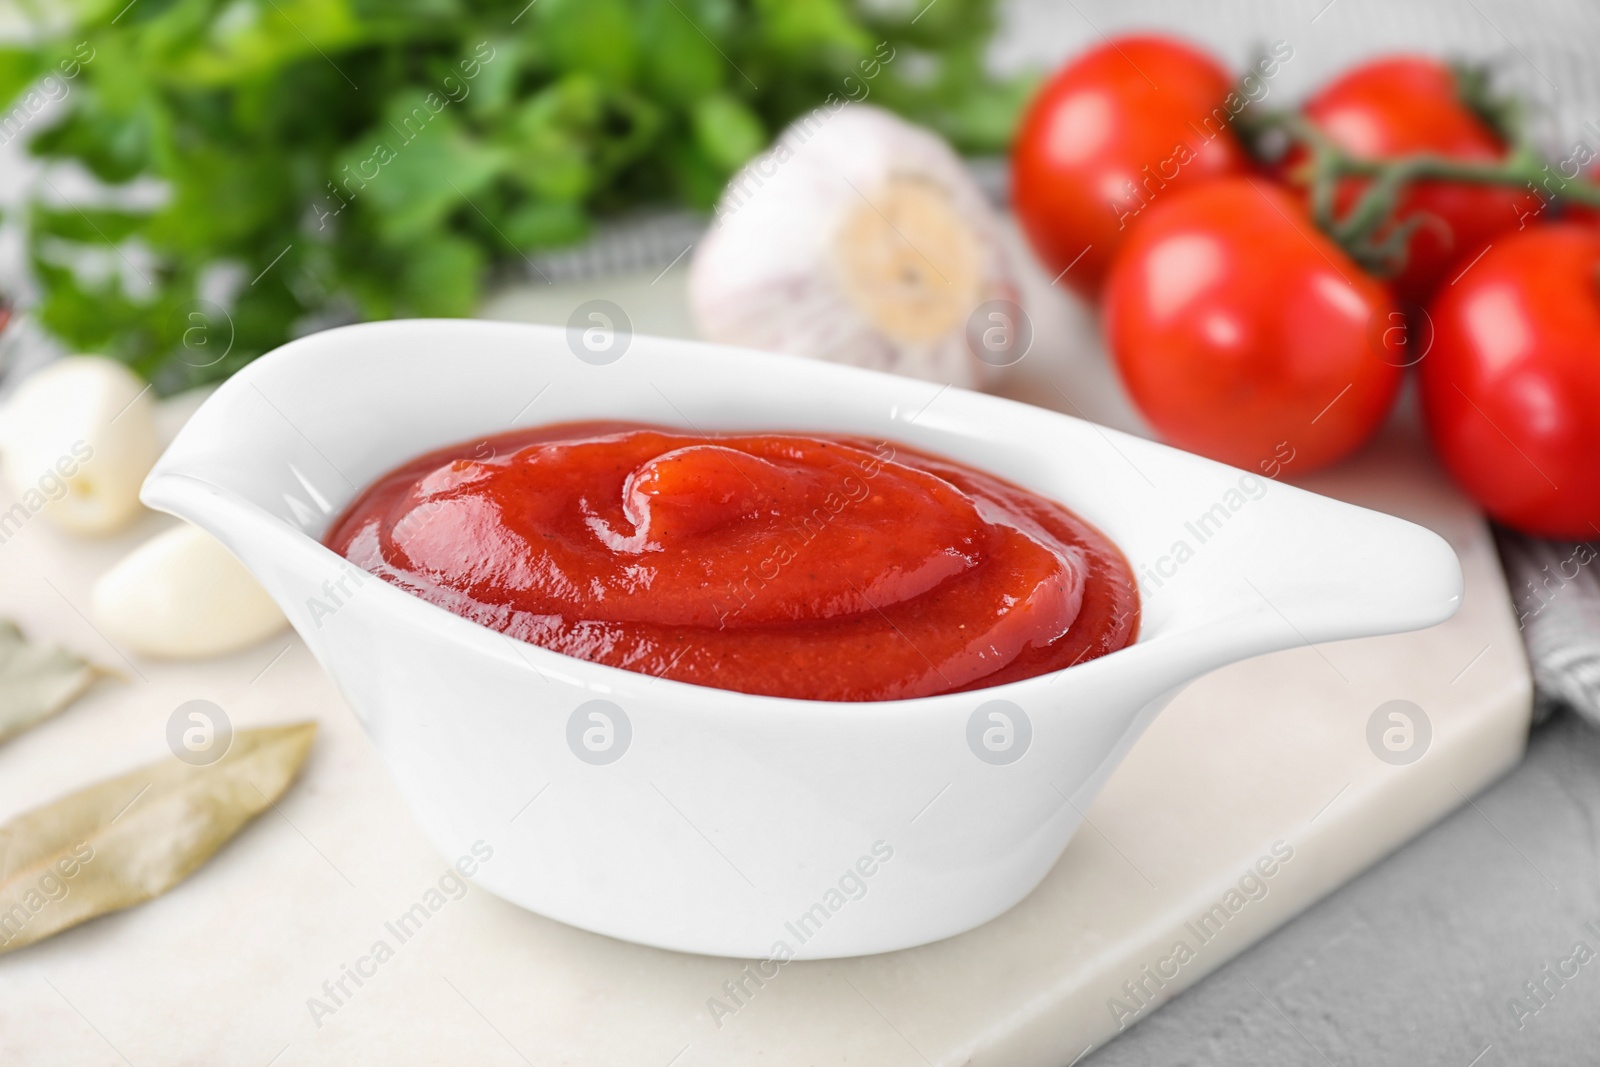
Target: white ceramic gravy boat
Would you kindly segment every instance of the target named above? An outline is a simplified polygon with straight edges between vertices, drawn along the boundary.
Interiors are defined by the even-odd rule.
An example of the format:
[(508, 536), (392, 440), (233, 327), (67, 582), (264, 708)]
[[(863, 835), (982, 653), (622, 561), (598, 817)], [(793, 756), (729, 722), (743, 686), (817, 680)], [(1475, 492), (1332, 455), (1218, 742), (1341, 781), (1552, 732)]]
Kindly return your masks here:
[[(338, 684), (392, 772), (426, 834), (446, 857), (464, 855), (480, 838), (494, 849), (475, 880), (508, 901), (581, 928), (670, 949), (746, 957), (819, 958), (890, 951), (954, 935), (997, 916), (1031, 892), (1058, 858), (1096, 793), (1155, 714), (1189, 680), (1230, 662), (1290, 646), (1428, 627), (1451, 616), (1461, 600), (1461, 570), (1448, 544), (1426, 529), (1060, 414), (976, 393), (821, 362), (638, 336), (607, 366), (580, 360), (581, 340), (560, 329), (471, 321), (402, 321), (335, 329), (292, 342), (241, 370), (199, 409), (148, 477), (142, 499), (212, 531), (255, 573)], [(509, 639), (357, 571), (318, 542), (332, 518), (374, 477), (423, 451), (525, 425), (601, 417), (693, 428), (836, 432), (885, 438), (967, 462), (1067, 504), (1114, 538), (1140, 575), (1144, 622), (1136, 645), (1068, 670), (982, 691), (894, 702), (840, 704), (759, 697), (685, 684), (589, 663)]]

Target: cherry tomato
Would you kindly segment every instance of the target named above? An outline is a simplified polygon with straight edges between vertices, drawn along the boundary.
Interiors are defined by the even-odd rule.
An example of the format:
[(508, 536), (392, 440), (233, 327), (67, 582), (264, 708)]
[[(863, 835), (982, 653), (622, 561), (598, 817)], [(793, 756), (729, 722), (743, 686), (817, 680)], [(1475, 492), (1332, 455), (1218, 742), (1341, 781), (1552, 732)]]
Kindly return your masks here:
[(1387, 286), (1363, 273), (1341, 249), (1317, 230), (1293, 194), (1263, 179), (1237, 178), (1212, 182), (1154, 205), (1120, 251), (1104, 292), (1103, 315), (1110, 348), (1136, 405), (1163, 438), (1180, 447), (1238, 466), (1273, 473), (1272, 459), (1293, 452), (1289, 473), (1297, 475), (1335, 461), (1359, 447), (1385, 418), (1402, 377), (1404, 333), (1389, 330), (1400, 317)]
[(1012, 152), (1013, 204), (1026, 236), (1046, 269), (1087, 298), (1096, 295), (1131, 222), (1151, 203), (1209, 179), (1247, 172), (1253, 165), (1228, 125), (1233, 110), (1244, 105), (1236, 93), (1230, 100), (1231, 75), (1213, 59), (1185, 44), (1161, 37), (1141, 36), (1116, 39), (1072, 61), (1039, 93), (1021, 126)]
[(1456, 283), (1443, 287), (1429, 309), (1434, 329), (1434, 345), (1420, 365), (1422, 407), (1434, 446), (1453, 476), (1495, 519), (1532, 534), (1585, 541), (1600, 539), (1600, 231), (1571, 222), (1533, 228), (1498, 240)]
[[(1490, 126), (1461, 100), (1454, 72), (1445, 63), (1423, 56), (1394, 56), (1358, 66), (1318, 92), (1303, 106), (1303, 113), (1339, 146), (1359, 157), (1376, 160), (1427, 152), (1462, 161), (1495, 162), (1504, 159), (1508, 148)], [(1415, 182), (1398, 200), (1396, 219), (1423, 212), (1424, 222), (1408, 241), (1406, 264), (1392, 281), (1400, 296), (1422, 303), (1442, 279), (1447, 281), (1500, 233), (1530, 225), (1543, 207), (1540, 198), (1524, 188), (1453, 181)], [(1342, 215), (1366, 186), (1365, 180), (1349, 179), (1341, 182), (1335, 197), (1335, 210)], [(1287, 158), (1284, 173), (1294, 173), (1307, 159), (1299, 150)]]

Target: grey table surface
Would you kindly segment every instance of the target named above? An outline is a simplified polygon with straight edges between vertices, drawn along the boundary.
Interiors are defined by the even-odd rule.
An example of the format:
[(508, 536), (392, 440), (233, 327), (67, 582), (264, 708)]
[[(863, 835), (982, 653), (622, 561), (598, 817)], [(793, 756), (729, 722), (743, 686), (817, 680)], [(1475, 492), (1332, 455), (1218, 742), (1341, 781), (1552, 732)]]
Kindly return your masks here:
[[(1428, 831), (1083, 1061), (1078, 1067), (1177, 1065), (1442, 1065), (1446, 1067), (1600, 1064), (1600, 733), (1565, 713), (1534, 730), (1526, 758), (1514, 770)], [(1530, 997), (1524, 983), (1543, 984), (1543, 1004)]]

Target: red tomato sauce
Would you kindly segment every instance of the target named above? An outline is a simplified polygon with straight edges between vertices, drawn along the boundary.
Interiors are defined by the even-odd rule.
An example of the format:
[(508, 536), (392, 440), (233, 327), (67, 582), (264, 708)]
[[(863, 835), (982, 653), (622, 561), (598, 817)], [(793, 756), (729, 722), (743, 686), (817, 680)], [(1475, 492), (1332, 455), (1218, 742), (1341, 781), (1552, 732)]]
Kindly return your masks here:
[(520, 430), (431, 452), (386, 474), (361, 493), (328, 533), (324, 543), (362, 568), (436, 605), (521, 640), (585, 660), (691, 683), (755, 694), (830, 701), (893, 700), (987, 687), (1059, 670), (1122, 648), (1136, 638), (1140, 611), (1133, 573), (1118, 549), (1098, 530), (1062, 506), (989, 474), (887, 441), (777, 433), (689, 435), (662, 428), (613, 422), (567, 424)]

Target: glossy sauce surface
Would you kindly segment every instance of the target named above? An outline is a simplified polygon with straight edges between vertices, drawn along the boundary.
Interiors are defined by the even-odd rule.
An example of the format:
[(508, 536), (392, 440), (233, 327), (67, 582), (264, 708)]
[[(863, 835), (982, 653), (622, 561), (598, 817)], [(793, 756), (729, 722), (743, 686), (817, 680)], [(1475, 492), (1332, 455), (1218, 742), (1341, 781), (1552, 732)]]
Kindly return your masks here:
[(1133, 643), (1140, 618), (1135, 581), (1123, 556), (1103, 534), (1062, 506), (981, 471), (885, 441), (781, 433), (698, 435), (634, 424), (576, 423), (526, 429), (446, 448), (411, 460), (370, 485), (330, 529), (324, 543), (362, 568), (441, 607), (519, 639), (583, 659), (686, 682), (749, 693), (832, 701), (891, 700), (990, 686), (1068, 667)]

